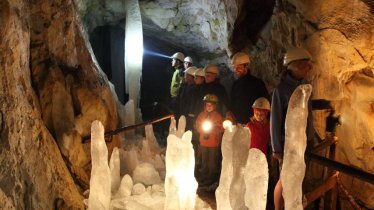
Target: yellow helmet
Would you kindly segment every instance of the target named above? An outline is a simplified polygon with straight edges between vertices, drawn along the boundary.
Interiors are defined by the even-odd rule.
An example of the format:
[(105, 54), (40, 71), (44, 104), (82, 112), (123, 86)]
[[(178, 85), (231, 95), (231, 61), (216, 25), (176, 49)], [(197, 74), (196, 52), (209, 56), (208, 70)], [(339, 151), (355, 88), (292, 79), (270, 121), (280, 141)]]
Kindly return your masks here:
[(252, 106), (252, 108), (253, 108), (261, 109), (270, 110), (270, 104), (268, 100), (264, 97), (261, 97), (256, 100), (255, 101)]
[(213, 94), (208, 94), (204, 96), (203, 101), (208, 102), (214, 103), (218, 103), (218, 101), (219, 101), (217, 96)]

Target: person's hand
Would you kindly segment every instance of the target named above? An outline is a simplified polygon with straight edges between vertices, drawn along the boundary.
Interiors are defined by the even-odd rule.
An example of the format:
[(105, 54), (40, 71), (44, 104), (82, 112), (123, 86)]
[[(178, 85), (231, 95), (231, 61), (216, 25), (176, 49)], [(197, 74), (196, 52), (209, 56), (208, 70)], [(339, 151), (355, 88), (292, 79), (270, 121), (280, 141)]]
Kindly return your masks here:
[(278, 160), (283, 159), (283, 153), (274, 153), (273, 152), (272, 157)]

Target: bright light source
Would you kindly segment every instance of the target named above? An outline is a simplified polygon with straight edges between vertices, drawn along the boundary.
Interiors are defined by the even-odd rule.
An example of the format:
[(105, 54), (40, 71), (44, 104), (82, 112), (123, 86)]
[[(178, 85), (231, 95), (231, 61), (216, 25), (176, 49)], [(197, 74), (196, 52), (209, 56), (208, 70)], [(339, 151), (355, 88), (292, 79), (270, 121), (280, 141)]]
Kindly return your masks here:
[(212, 128), (212, 122), (207, 120), (208, 121), (204, 121), (202, 125), (202, 127), (203, 131), (207, 132), (211, 130)]
[(229, 120), (225, 120), (223, 123), (223, 128), (226, 129), (227, 129), (227, 128), (232, 126), (232, 122)]

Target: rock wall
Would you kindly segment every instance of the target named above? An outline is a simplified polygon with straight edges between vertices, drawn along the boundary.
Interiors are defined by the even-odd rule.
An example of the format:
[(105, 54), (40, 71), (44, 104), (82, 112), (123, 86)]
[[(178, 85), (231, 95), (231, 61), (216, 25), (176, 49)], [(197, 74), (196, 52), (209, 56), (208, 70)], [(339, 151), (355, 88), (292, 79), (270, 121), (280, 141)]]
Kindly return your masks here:
[[(0, 146), (0, 162), (2, 166), (0, 170), (0, 209), (84, 209), (81, 193), (88, 188), (90, 169), (90, 151), (89, 144), (81, 144), (82, 137), (90, 134), (91, 121), (100, 120), (108, 131), (116, 128), (118, 124), (118, 117), (115, 97), (110, 90), (108, 81), (96, 63), (84, 31), (77, 16), (72, 1), (36, 1), (31, 3), (27, 1), (1, 1), (0, 6), (0, 22), (2, 27), (0, 31), (0, 99), (1, 103), (0, 112), (0, 133), (1, 137)], [(109, 149), (119, 145), (118, 137), (113, 137), (108, 145)]]
[[(341, 116), (342, 125), (337, 128), (338, 143), (336, 160), (356, 167), (374, 174), (374, 93), (374, 35), (374, 5), (366, 1), (356, 0), (322, 1), (305, 1), (291, 0), (289, 1), (277, 1), (271, 21), (264, 28), (258, 41), (252, 49), (253, 59), (252, 67), (253, 73), (263, 78), (267, 83), (270, 90), (278, 83), (281, 74), (284, 69), (282, 65), (282, 56), (289, 46), (303, 46), (312, 54), (314, 67), (309, 79), (313, 86), (313, 99), (324, 99), (331, 100), (336, 111), (335, 114)], [(368, 208), (374, 208), (374, 186), (341, 173), (342, 181), (352, 194), (362, 201)], [(315, 111), (315, 126), (319, 135), (325, 137), (325, 121), (326, 113), (321, 111)], [(348, 202), (343, 200), (344, 205)]]

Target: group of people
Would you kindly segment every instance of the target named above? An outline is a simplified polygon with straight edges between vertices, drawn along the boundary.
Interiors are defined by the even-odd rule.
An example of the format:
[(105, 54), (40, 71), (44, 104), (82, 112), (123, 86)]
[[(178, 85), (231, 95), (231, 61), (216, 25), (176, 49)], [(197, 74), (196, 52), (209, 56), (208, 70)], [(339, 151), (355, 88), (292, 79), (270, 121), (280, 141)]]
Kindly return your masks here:
[[(240, 52), (233, 55), (231, 62), (233, 71), (236, 77), (229, 96), (219, 79), (219, 66), (210, 63), (203, 68), (194, 67), (192, 57), (185, 57), (180, 51), (172, 56), (172, 65), (174, 69), (170, 89), (172, 100), (172, 106), (176, 119), (183, 115), (186, 117), (186, 130), (190, 130), (194, 133), (192, 141), (195, 151), (196, 166), (195, 175), (200, 185), (210, 185), (219, 180), (221, 152), (220, 147), (223, 131), (223, 124), (224, 119), (247, 126), (251, 132), (251, 142), (248, 148), (257, 148), (267, 156), (269, 143), (271, 141), (272, 157), (278, 160), (281, 169), (285, 137), (285, 121), (289, 99), (298, 85), (305, 83), (305, 79), (312, 66), (310, 61), (312, 56), (304, 48), (292, 48), (284, 55), (284, 64), (287, 69), (284, 73), (279, 84), (274, 90), (271, 98), (262, 80), (250, 74), (250, 57), (248, 53)], [(283, 205), (281, 180), (279, 180), (274, 189), (274, 203), (275, 209), (282, 209)], [(306, 133), (309, 141), (313, 136), (311, 107), (309, 107), (309, 114)]]

